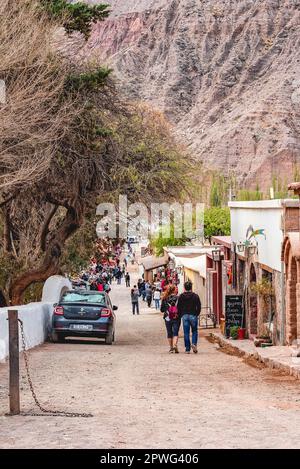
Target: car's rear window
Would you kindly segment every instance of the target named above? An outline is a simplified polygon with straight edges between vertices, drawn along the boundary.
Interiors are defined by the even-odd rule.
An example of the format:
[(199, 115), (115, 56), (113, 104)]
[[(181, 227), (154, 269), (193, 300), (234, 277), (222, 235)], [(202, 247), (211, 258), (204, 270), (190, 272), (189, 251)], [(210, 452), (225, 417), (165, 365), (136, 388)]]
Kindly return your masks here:
[(66, 292), (62, 297), (61, 303), (66, 303), (78, 302), (87, 303), (95, 303), (105, 305), (106, 303), (105, 294), (101, 293), (101, 292), (94, 294), (89, 294), (87, 293), (83, 294), (75, 292)]

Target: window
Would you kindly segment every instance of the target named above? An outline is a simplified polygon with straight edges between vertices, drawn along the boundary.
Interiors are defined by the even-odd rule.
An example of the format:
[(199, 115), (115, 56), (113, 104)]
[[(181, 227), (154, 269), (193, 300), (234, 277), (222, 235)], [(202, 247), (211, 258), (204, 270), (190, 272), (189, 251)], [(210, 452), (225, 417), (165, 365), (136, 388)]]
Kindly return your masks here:
[(71, 292), (66, 292), (62, 297), (61, 303), (66, 303), (94, 303), (104, 305), (106, 305), (106, 299), (105, 294), (101, 293), (101, 292), (93, 294), (89, 293)]

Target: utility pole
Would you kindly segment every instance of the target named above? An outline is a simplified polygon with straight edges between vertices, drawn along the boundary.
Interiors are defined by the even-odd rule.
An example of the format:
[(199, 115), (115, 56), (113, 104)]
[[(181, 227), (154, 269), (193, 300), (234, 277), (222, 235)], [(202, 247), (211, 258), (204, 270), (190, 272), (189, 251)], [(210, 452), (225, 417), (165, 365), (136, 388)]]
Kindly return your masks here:
[(20, 398), (19, 375), (19, 335), (18, 314), (18, 310), (8, 310), (9, 336), (9, 393), (10, 415), (15, 415), (20, 414)]

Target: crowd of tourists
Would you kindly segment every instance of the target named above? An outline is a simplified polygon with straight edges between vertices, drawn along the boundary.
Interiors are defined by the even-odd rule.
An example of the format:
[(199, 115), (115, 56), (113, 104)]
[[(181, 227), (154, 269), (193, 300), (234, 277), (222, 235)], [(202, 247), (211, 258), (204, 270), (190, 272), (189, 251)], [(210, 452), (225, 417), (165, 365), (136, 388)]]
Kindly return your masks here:
[(121, 265), (119, 258), (112, 262), (98, 262), (94, 259), (92, 259), (90, 264), (87, 269), (80, 272), (79, 277), (72, 280), (72, 283), (75, 288), (82, 288), (94, 291), (104, 291), (108, 293), (110, 292), (112, 283), (115, 282), (120, 285), (124, 279), (126, 283), (126, 286), (130, 286), (130, 276), (126, 269), (126, 261)]

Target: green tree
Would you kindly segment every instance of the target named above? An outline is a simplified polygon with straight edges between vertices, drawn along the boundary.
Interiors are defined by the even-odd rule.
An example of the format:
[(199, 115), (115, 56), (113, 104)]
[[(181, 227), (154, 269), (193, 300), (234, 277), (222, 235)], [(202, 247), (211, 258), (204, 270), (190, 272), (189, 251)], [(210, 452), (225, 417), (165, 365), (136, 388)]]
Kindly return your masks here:
[(222, 200), (221, 202), (220, 188), (219, 184), (217, 180), (213, 179), (211, 187), (210, 198), (210, 205), (213, 207), (217, 207), (221, 206)]
[(153, 236), (150, 241), (150, 247), (154, 252), (156, 256), (162, 256), (164, 253), (164, 247), (171, 246), (182, 246), (186, 244), (189, 240), (184, 234), (179, 237), (175, 237), (175, 231), (174, 224), (170, 224), (170, 233), (165, 228), (161, 228), (157, 236)]
[(210, 240), (212, 236), (230, 235), (230, 212), (229, 208), (216, 207), (206, 208), (204, 214), (204, 234), (205, 238)]
[[(50, 276), (60, 272), (64, 264), (78, 266), (88, 254), (83, 244), (92, 240), (85, 230), (87, 220), (92, 219), (98, 202), (116, 200), (120, 193), (126, 193), (130, 200), (145, 202), (177, 199), (184, 189), (191, 186), (192, 172), (182, 148), (175, 144), (169, 127), (163, 115), (144, 105), (128, 103), (122, 97), (110, 77), (110, 71), (99, 66), (68, 60), (52, 49), (51, 54), (42, 55), (43, 65), (47, 70), (47, 78), (54, 83), (59, 77), (60, 85), (55, 91), (55, 105), (50, 101), (45, 115), (45, 102), (43, 110), (44, 122), (52, 124), (46, 139), (49, 146), (46, 162), (36, 178), (30, 178), (30, 173), (23, 174), (25, 165), (20, 165), (20, 176), (17, 189), (8, 191), (6, 184), (0, 192), (0, 216), (1, 234), (0, 249), (1, 261), (0, 278), (3, 282), (0, 286), (10, 304), (20, 304), (29, 288), (44, 281)], [(37, 63), (35, 52), (38, 45), (36, 38), (45, 30), (45, 18), (41, 19), (36, 12), (36, 1), (32, 0), (34, 8), (29, 8), (27, 3), (18, 5), (18, 22), (34, 29), (35, 35), (27, 35), (27, 28), (16, 29), (17, 35), (9, 35), (3, 49), (9, 55), (14, 48), (17, 36), (21, 59), (22, 46), (29, 58), (33, 58), (33, 64)], [(9, 142), (9, 148), (15, 148), (23, 143), (23, 133), (11, 132), (11, 126), (5, 126), (7, 132), (4, 144)], [(14, 23), (15, 11), (8, 2), (1, 6), (0, 25)], [(8, 155), (1, 162), (0, 158), (0, 174), (5, 182), (16, 169), (7, 165)], [(7, 60), (9, 71), (7, 78), (8, 88), (13, 78), (18, 77), (19, 63)], [(21, 95), (19, 104), (26, 108), (28, 120), (36, 109), (26, 105), (27, 95)], [(59, 23), (50, 24), (45, 39), (50, 43)], [(33, 158), (30, 152), (27, 159), (29, 172)], [(29, 146), (35, 149), (36, 141), (32, 139)], [(19, 118), (17, 114), (10, 117), (9, 122)], [(40, 90), (45, 90), (41, 81)], [(33, 128), (38, 129), (38, 121)], [(11, 106), (5, 109), (10, 112)]]

